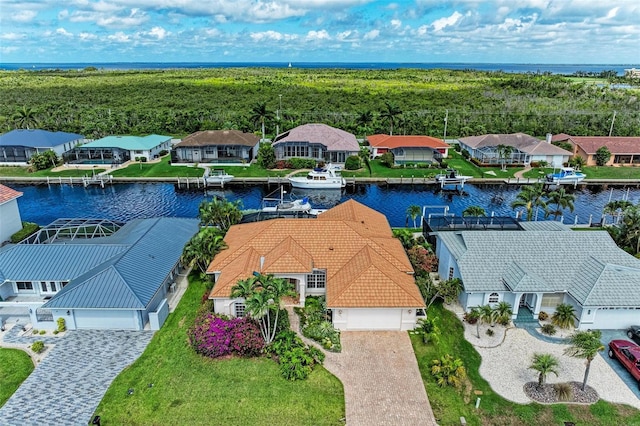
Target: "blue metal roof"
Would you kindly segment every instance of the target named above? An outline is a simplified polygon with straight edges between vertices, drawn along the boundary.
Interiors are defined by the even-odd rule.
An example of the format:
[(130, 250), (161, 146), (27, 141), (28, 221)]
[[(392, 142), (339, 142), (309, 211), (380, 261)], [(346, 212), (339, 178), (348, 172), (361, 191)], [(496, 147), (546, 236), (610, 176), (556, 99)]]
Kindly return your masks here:
[(82, 148), (118, 148), (126, 150), (149, 150), (154, 148), (163, 143), (171, 140), (171, 136), (166, 136), (153, 134), (144, 137), (132, 136), (108, 136), (82, 145)]
[(34, 148), (51, 148), (65, 143), (83, 140), (84, 136), (78, 134), (62, 132), (53, 132), (35, 129), (17, 129), (0, 135), (0, 146), (24, 146)]

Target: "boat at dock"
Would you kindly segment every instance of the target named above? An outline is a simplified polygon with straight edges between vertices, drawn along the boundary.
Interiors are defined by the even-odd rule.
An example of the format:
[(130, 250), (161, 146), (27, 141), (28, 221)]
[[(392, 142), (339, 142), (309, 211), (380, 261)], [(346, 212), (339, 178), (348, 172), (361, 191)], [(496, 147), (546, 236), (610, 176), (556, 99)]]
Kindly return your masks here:
[(460, 188), (463, 188), (466, 181), (473, 178), (473, 176), (460, 175), (458, 171), (454, 169), (447, 169), (446, 171), (435, 176), (435, 181), (440, 184), (441, 188), (445, 186), (455, 186), (460, 185)]
[(223, 186), (234, 179), (234, 176), (227, 174), (225, 170), (221, 170), (214, 169), (216, 170), (211, 171), (207, 169), (203, 178), (207, 185), (208, 186)]
[[(265, 197), (262, 200), (261, 212), (265, 213), (289, 215), (309, 214), (312, 209), (308, 197), (304, 197), (301, 199), (293, 199), (290, 194), (289, 200), (285, 200), (285, 196), (286, 192), (282, 186), (279, 189), (269, 194)], [(280, 196), (274, 196), (277, 192)]]
[(341, 168), (331, 164), (324, 167), (317, 167), (310, 171), (305, 177), (299, 176), (293, 176), (288, 178), (289, 181), (293, 188), (316, 189), (340, 189), (346, 187), (346, 180), (340, 175)]
[(577, 171), (572, 167), (562, 167), (559, 172), (546, 175), (546, 182), (550, 184), (576, 184), (580, 182), (585, 179), (586, 175), (584, 173)]

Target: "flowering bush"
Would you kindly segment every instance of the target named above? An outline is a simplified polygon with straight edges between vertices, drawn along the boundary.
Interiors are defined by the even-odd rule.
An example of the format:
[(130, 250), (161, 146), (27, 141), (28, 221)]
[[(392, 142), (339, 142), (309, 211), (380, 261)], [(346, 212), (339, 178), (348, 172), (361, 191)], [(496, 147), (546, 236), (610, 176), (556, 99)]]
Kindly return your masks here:
[(206, 312), (197, 317), (194, 325), (188, 332), (190, 344), (197, 353), (213, 358), (231, 354), (250, 357), (260, 354), (264, 346), (264, 342), (257, 323), (249, 318), (236, 318), (230, 319)]

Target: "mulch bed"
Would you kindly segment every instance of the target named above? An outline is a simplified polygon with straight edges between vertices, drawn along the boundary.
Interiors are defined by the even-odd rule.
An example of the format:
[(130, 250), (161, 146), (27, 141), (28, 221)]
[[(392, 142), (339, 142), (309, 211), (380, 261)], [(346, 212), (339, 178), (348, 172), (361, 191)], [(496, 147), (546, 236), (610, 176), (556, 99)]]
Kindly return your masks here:
[(589, 386), (585, 386), (585, 391), (581, 390), (582, 382), (566, 382), (572, 387), (572, 398), (568, 400), (564, 401), (559, 400), (555, 388), (553, 384), (546, 384), (540, 389), (537, 382), (529, 382), (524, 385), (524, 392), (528, 397), (537, 402), (550, 404), (553, 403), (574, 403), (591, 404), (597, 402), (599, 399), (597, 392)]

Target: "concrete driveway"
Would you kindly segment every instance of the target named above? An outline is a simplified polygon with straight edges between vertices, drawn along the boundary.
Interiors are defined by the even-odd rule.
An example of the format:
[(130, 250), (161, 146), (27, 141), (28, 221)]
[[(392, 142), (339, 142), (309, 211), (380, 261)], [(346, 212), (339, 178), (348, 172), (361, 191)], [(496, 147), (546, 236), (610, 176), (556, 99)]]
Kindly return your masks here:
[(341, 341), (343, 349), (341, 353), (327, 353), (324, 366), (341, 380), (344, 386), (347, 425), (351, 426), (368, 425), (435, 425), (436, 423), (424, 386), (410, 340), (407, 332), (394, 332), (390, 331), (368, 332), (341, 332)]
[[(63, 338), (56, 338), (56, 345), (0, 410), (0, 425), (76, 425), (89, 423), (95, 410), (114, 378), (126, 367), (140, 356), (153, 336), (152, 331), (117, 331), (69, 330)], [(34, 336), (32, 340), (41, 340)]]
[(608, 343), (612, 340), (619, 339), (626, 340), (630, 340), (626, 335), (625, 330), (602, 330), (602, 338), (601, 340), (606, 349), (600, 354), (606, 362), (617, 373), (620, 378), (636, 396), (640, 401), (640, 391), (638, 383), (635, 379), (622, 365), (617, 359), (608, 357)]

